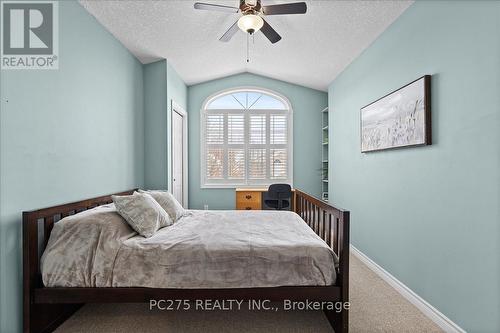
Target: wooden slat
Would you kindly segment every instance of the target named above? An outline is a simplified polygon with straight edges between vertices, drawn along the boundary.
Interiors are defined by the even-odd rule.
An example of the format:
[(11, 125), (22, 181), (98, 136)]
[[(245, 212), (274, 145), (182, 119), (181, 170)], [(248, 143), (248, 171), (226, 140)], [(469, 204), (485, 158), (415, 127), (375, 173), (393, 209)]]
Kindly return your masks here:
[(304, 218), (305, 207), (304, 205), (305, 203), (303, 198), (301, 197), (299, 197), (301, 201), (301, 217)]
[(334, 250), (338, 255), (339, 253), (338, 248), (339, 244), (338, 235), (338, 221), (337, 217), (334, 216), (333, 219), (333, 229), (334, 233), (332, 239), (333, 237), (333, 242), (332, 246)]
[(312, 220), (313, 230), (317, 233), (316, 216), (316, 206), (315, 206), (312, 204), (311, 203), (312, 209)]
[(314, 232), (317, 233), (316, 216), (316, 207), (315, 205), (311, 203), (312, 218), (312, 223)]
[(45, 248), (47, 244), (49, 239), (49, 236), (53, 228), (54, 222), (54, 218), (53, 216), (49, 216), (49, 217), (44, 218), (44, 246)]
[(309, 204), (309, 221), (311, 224), (311, 226), (314, 230), (314, 226), (313, 209), (313, 205), (310, 201)]
[(326, 213), (323, 209), (322, 214), (322, 232), (321, 236), (323, 240), (326, 240)]
[(308, 201), (306, 201), (306, 221), (309, 226), (311, 226), (311, 206), (310, 208), (311, 203)]
[(314, 208), (316, 212), (316, 222), (315, 220), (316, 226), (316, 232), (319, 236), (320, 235), (320, 231), (319, 227), (320, 223), (319, 224), (320, 211), (319, 207), (315, 206), (315, 208)]
[(300, 203), (300, 215), (303, 219), (304, 215), (304, 201), (302, 197), (299, 197)]
[(301, 218), (302, 216), (302, 198), (300, 197), (296, 197), (297, 207), (296, 205), (297, 210), (296, 212)]
[(318, 236), (321, 236), (320, 229), (320, 217), (321, 213), (320, 212), (320, 208), (316, 206), (315, 205), (316, 217), (316, 234), (317, 232)]
[(319, 236), (320, 235), (319, 224), (319, 215), (320, 217), (319, 207), (315, 206), (314, 205), (314, 209), (316, 213), (316, 217), (315, 221), (316, 227), (316, 232)]
[(333, 229), (332, 224), (332, 216), (329, 212), (328, 214), (328, 223), (329, 227), (328, 234), (327, 245), (328, 243), (330, 247), (333, 248), (333, 240), (332, 233)]

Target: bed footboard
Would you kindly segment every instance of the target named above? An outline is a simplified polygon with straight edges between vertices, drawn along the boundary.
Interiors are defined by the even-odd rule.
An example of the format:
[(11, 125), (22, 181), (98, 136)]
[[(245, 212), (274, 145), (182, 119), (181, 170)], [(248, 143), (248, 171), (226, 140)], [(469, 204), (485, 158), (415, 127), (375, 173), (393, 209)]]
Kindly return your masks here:
[[(336, 284), (340, 287), (340, 298), (343, 303), (349, 302), (349, 258), (350, 240), (349, 232), (350, 228), (349, 224), (350, 212), (334, 207), (326, 202), (312, 196), (299, 190), (295, 190), (295, 212), (329, 245), (339, 258), (339, 265), (337, 273), (337, 280)], [(336, 332), (348, 332), (348, 306), (340, 312), (324, 310), (325, 314)]]

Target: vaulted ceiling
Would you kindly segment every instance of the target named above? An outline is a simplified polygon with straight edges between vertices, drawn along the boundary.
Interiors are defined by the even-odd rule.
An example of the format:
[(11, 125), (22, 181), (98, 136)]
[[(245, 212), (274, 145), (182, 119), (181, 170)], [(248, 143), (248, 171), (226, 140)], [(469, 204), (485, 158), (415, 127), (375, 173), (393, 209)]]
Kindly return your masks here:
[[(240, 14), (196, 10), (192, 7), (195, 1), (184, 0), (148, 1), (102, 1), (80, 0), (81, 4), (144, 64), (166, 58), (188, 85), (243, 72), (249, 72), (325, 91), (329, 84), (345, 68), (411, 5), (412, 1), (307, 1), (308, 10), (305, 15), (289, 15), (269, 16), (265, 19), (281, 34), (282, 40), (273, 45), (259, 32), (250, 41), (250, 63), (246, 61), (246, 34), (240, 31), (227, 43), (219, 42), (219, 37), (239, 18)], [(199, 0), (202, 1), (238, 7), (238, 0), (226, 1)], [(262, 0), (263, 5), (293, 2), (296, 0), (284, 1)]]

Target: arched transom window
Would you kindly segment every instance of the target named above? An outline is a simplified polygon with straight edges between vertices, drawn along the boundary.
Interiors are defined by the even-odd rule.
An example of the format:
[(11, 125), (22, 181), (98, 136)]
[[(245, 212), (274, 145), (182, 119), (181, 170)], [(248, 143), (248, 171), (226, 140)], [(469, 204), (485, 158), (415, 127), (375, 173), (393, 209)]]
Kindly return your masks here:
[(267, 185), (278, 182), (292, 183), (292, 111), (288, 101), (277, 94), (266, 90), (253, 88), (251, 89), (236, 89), (220, 93), (207, 99), (203, 106), (201, 120), (201, 162), (202, 168), (201, 173), (202, 187), (226, 187), (262, 185)]

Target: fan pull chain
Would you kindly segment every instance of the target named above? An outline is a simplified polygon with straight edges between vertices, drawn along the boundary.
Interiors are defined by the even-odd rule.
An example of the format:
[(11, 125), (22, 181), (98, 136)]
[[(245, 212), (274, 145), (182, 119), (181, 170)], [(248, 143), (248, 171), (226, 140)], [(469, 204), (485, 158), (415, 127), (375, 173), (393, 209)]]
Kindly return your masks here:
[(249, 62), (249, 34), (247, 34), (247, 58), (246, 60), (248, 64)]

